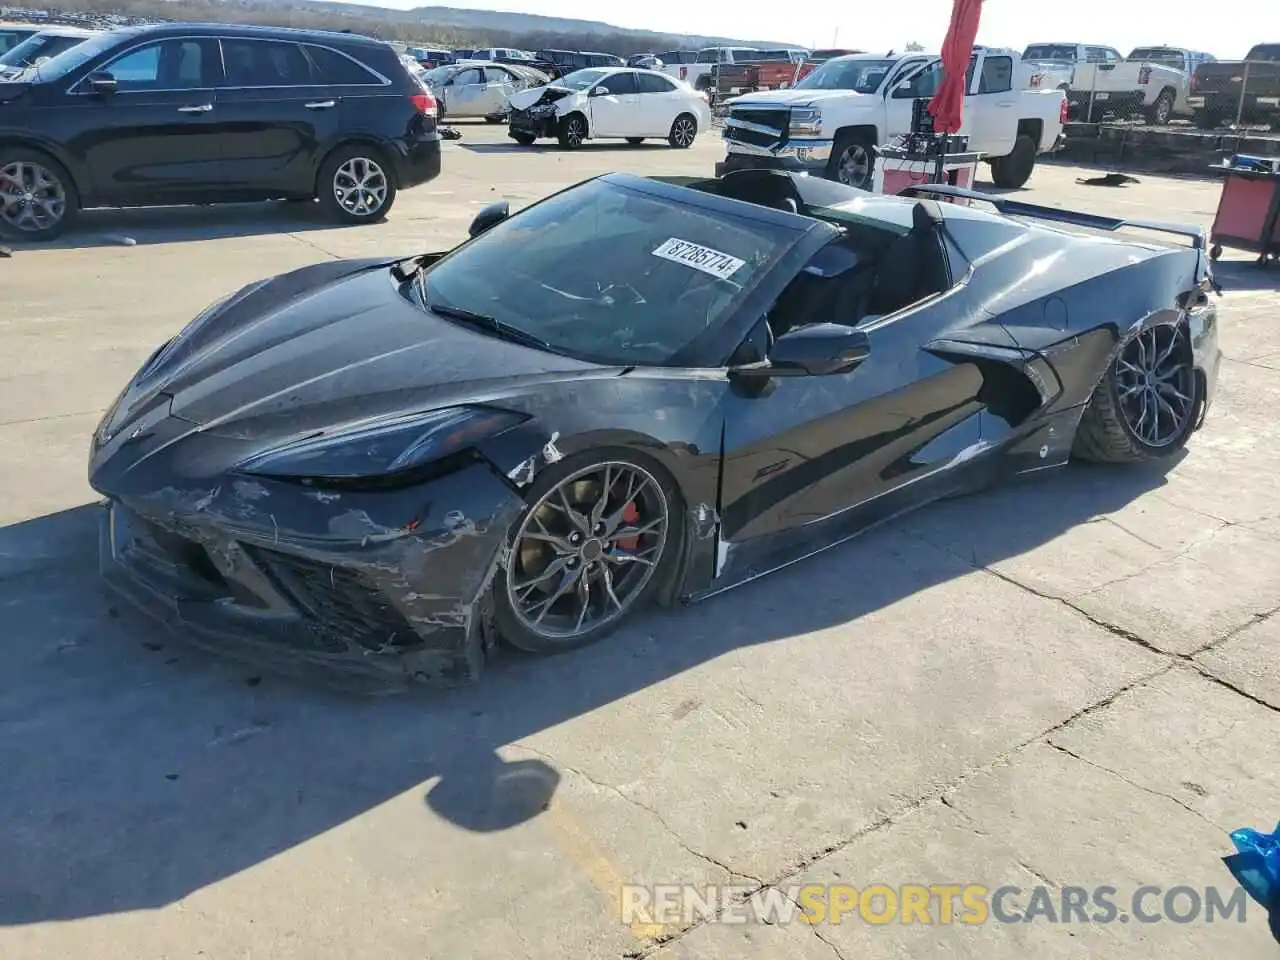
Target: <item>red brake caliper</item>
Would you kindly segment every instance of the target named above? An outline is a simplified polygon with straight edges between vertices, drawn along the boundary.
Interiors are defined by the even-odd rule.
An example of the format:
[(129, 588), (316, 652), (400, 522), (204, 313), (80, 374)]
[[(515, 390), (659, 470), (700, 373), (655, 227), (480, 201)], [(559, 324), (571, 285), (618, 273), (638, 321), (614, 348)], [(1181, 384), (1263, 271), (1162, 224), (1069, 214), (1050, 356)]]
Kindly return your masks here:
[[(631, 525), (635, 524), (639, 519), (639, 513), (634, 501), (627, 504), (623, 512), (622, 519), (624, 524)], [(618, 548), (629, 551), (633, 551), (638, 547), (639, 537), (637, 536), (619, 538), (615, 543)]]

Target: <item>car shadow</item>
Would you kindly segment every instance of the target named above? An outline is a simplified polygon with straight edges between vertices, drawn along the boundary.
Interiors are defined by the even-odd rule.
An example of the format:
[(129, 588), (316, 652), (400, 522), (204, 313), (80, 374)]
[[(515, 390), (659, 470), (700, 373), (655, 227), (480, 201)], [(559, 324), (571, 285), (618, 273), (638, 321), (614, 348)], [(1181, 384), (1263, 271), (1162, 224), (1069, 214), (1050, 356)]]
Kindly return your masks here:
[[(96, 568), (96, 506), (87, 506), (0, 528), (0, 609), (4, 609), (4, 682), (0, 689), (0, 765), (7, 785), (0, 797), (0, 843), (7, 864), (0, 874), (0, 925), (28, 924), (161, 907), (303, 843), (407, 792), (422, 790), (423, 816), (436, 815), (473, 834), (491, 834), (539, 816), (558, 787), (560, 771), (537, 755), (501, 755), (524, 739), (733, 652), (853, 622), (936, 585), (1037, 548), (1077, 525), (1121, 507), (1165, 482), (1162, 469), (1074, 466), (1053, 475), (934, 505), (812, 559), (691, 607), (646, 612), (602, 644), (550, 659), (503, 653), (478, 684), (454, 690), (425, 690), (398, 697), (352, 697), (273, 677), (201, 653), (101, 599)], [(422, 868), (444, 874), (450, 868), (443, 858)]]
[[(342, 226), (326, 216), (316, 202), (269, 201), (271, 202), (129, 208), (107, 208), (87, 210), (81, 213), (75, 225), (63, 236), (49, 242), (4, 241), (14, 252), (162, 244), (296, 233), (335, 229)], [(372, 223), (350, 226), (354, 229), (378, 226)]]

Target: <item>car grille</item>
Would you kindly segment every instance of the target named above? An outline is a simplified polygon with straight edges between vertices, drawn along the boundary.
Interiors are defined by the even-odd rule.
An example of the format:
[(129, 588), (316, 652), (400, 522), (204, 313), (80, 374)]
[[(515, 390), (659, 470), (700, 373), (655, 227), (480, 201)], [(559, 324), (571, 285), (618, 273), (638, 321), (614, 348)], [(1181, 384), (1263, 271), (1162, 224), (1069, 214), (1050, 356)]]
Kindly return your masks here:
[(789, 109), (763, 108), (731, 107), (726, 124), (725, 139), (759, 147), (771, 148), (782, 144), (786, 139), (789, 120)]
[(313, 627), (318, 639), (338, 644), (340, 649), (349, 641), (370, 650), (401, 650), (418, 645), (422, 641), (406, 620), (385, 595), (376, 589), (358, 572), (346, 568), (324, 565), (296, 556), (259, 548), (252, 551), (283, 586), (314, 618)]

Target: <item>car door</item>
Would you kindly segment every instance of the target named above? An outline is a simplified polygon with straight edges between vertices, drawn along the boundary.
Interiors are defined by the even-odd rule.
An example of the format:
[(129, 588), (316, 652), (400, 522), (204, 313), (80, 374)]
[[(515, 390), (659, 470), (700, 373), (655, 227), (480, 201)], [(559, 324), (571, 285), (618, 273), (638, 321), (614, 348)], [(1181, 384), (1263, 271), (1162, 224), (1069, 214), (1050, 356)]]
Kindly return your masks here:
[(1010, 55), (985, 55), (978, 63), (975, 77), (971, 74), (965, 102), (965, 120), (968, 131), (970, 149), (994, 157), (1007, 156), (1013, 149), (1018, 129), (1018, 107), (1021, 95), (1014, 85), (1014, 62)]
[[(70, 88), (64, 108), (67, 112), (67, 150), (85, 165), (95, 200), (108, 203), (191, 202), (218, 188), (223, 175), (220, 148), (222, 133), (215, 115), (216, 88), (221, 79), (220, 57), (216, 40), (198, 37), (164, 39), (131, 47), (110, 58)], [(92, 78), (114, 78), (115, 93), (96, 93), (90, 83)]]
[(521, 88), (520, 81), (513, 72), (501, 67), (486, 66), (484, 70), (486, 85), (486, 116), (506, 114), (508, 107), (508, 102), (510, 95)]
[(886, 101), (886, 128), (881, 132), (884, 141), (911, 131), (913, 105), (916, 99), (930, 99), (936, 94), (942, 80), (942, 65), (940, 60), (935, 60), (923, 69), (917, 69), (914, 73), (908, 72), (890, 88)]
[(477, 117), (484, 116), (487, 91), (484, 69), (480, 67), (468, 67), (456, 73), (445, 85), (445, 100), (447, 113), (453, 117)]
[(643, 136), (638, 89), (635, 72), (626, 70), (608, 75), (596, 84), (588, 98), (590, 132), (593, 137), (620, 137)]
[(976, 364), (944, 359), (922, 348), (965, 316), (957, 288), (864, 324), (871, 352), (852, 372), (827, 376), (776, 377), (765, 390), (734, 389), (725, 407), (721, 517), (723, 538), (739, 545), (741, 556), (770, 552), (773, 535), (793, 536), (803, 528), (864, 504), (871, 504), (901, 488), (937, 474), (960, 453), (981, 440), (979, 392), (984, 378)]
[(221, 154), (227, 168), (227, 189), (255, 194), (310, 192), (314, 185), (314, 168), (320, 146), (333, 140), (339, 127), (341, 95), (319, 81), (316, 70), (299, 43), (265, 38), (223, 37), (220, 41), (226, 76), (217, 93), (216, 111), (224, 134)]
[(667, 136), (676, 117), (682, 112), (686, 112), (688, 108), (673, 82), (660, 75), (648, 73), (636, 73), (638, 92), (639, 114), (642, 119), (644, 136)]

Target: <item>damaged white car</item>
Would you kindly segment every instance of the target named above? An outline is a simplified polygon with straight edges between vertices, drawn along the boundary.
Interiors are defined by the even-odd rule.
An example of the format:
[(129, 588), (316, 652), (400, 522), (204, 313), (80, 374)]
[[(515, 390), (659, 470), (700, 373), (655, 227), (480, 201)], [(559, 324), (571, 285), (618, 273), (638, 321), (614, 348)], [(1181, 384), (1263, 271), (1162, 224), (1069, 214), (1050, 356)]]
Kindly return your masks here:
[(521, 91), (510, 96), (509, 136), (522, 145), (531, 145), (539, 138), (557, 138), (562, 148), (575, 149), (588, 139), (620, 138), (637, 145), (647, 138), (666, 139), (674, 148), (689, 148), (699, 134), (711, 128), (711, 111), (706, 97), (681, 81), (650, 70), (622, 68), (588, 68), (571, 73), (545, 86)]

